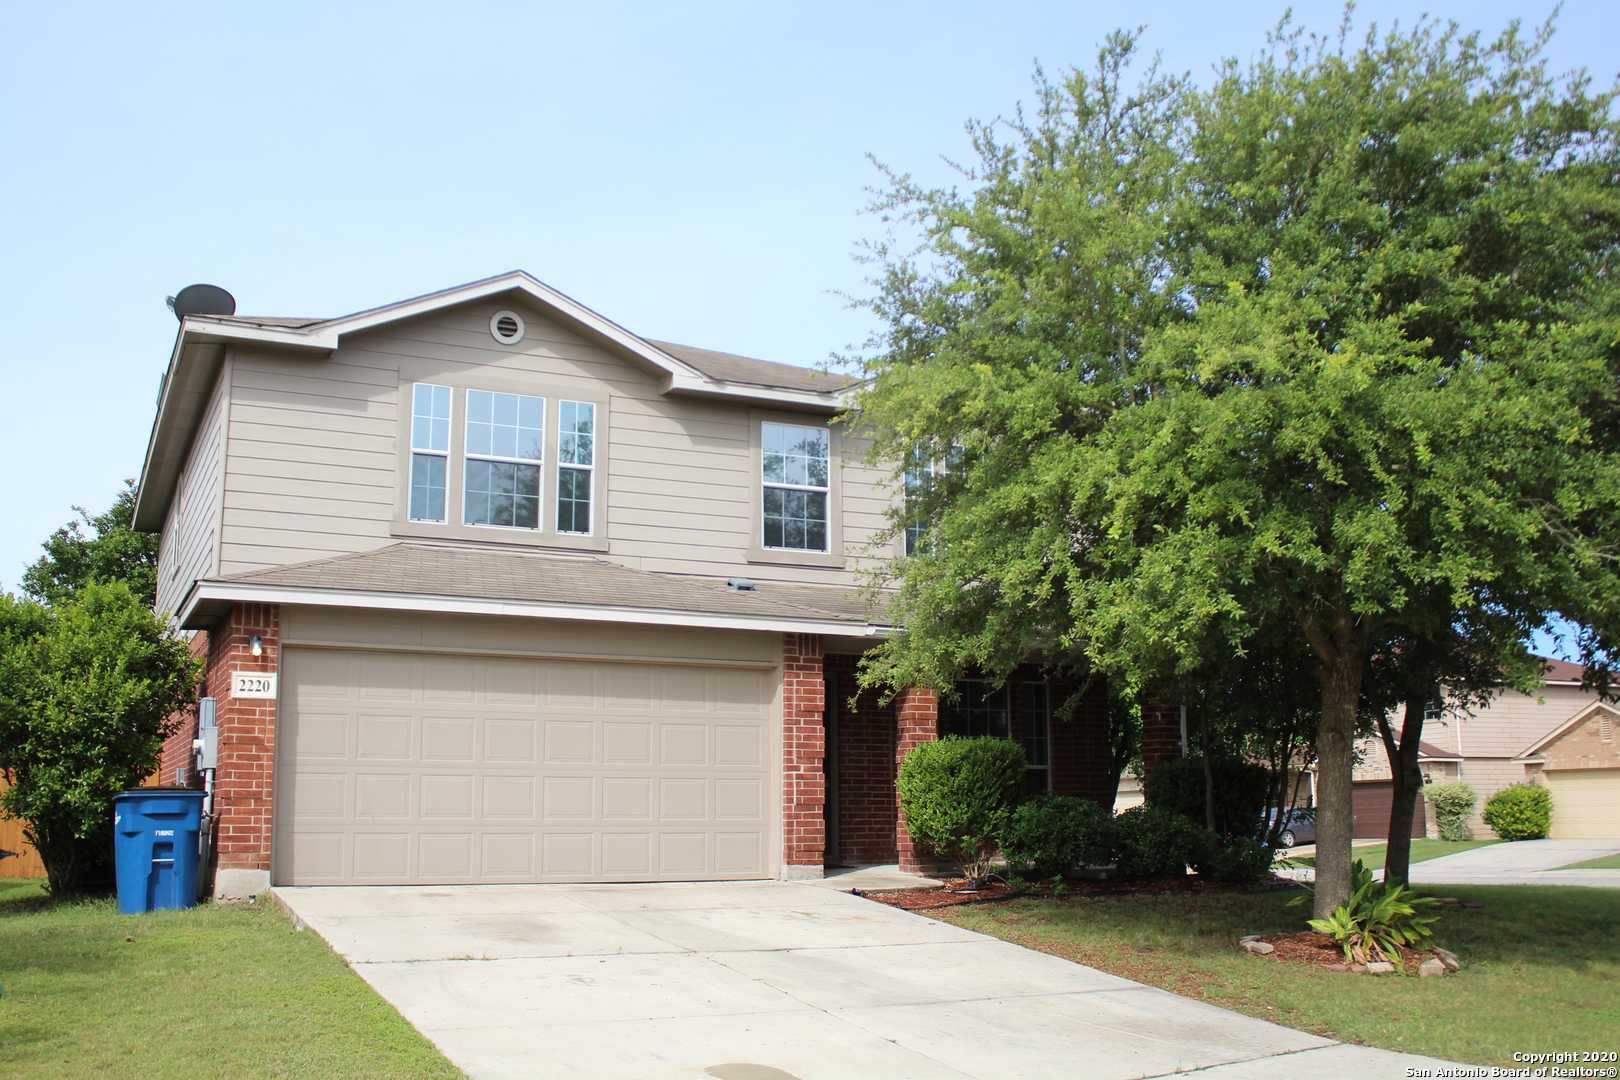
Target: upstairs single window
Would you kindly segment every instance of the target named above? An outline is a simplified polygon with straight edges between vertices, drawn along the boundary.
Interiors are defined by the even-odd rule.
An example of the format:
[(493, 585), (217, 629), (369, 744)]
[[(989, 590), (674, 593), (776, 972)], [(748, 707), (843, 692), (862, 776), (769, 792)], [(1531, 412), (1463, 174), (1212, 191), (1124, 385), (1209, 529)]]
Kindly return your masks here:
[(595, 408), (594, 404), (564, 400), (559, 406), (557, 529), (560, 533), (587, 534), (591, 533), (591, 509), (595, 460)]
[(412, 447), (409, 516), (412, 520), (443, 522), (446, 516), (446, 484), (450, 437), (451, 409), (451, 391), (449, 387), (420, 383), (414, 385), (411, 442)]
[(763, 547), (770, 549), (823, 552), (828, 550), (829, 435), (828, 429), (772, 423), (762, 424), (763, 478)]
[(472, 390), (466, 391), (466, 439), (465, 448), (464, 523), (538, 530), (544, 439), (545, 398)]

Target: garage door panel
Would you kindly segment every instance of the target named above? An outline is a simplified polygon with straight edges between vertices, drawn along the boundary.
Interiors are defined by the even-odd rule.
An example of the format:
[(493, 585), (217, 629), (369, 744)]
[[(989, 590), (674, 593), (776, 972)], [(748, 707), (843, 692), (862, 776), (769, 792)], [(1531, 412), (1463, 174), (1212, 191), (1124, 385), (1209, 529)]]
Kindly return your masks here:
[(420, 778), (420, 814), (425, 819), (443, 819), (450, 818), (471, 820), (475, 817), (474, 798), (475, 779), (471, 776), (425, 775)]
[(1620, 769), (1587, 769), (1583, 770), (1547, 770), (1541, 775), (1553, 798), (1551, 839), (1620, 839)]
[(535, 738), (537, 721), (530, 719), (497, 720), (491, 719), (484, 722), (484, 756), (487, 761), (509, 763), (515, 762), (534, 763), (536, 758)]
[(360, 760), (411, 760), (412, 753), (413, 718), (407, 715), (362, 715), (357, 722), (358, 740), (356, 755)]
[(609, 721), (603, 724), (603, 763), (608, 764), (650, 764), (653, 739), (653, 725), (649, 723), (626, 723)]
[(584, 720), (574, 721), (546, 720), (544, 724), (545, 762), (549, 764), (591, 764), (596, 761), (595, 738), (599, 726), (597, 722)]
[(773, 873), (772, 679), (764, 673), (655, 665), (352, 653), (291, 647), (286, 654), (278, 774), (276, 879), (281, 883), (647, 880), (661, 878), (757, 877)]
[(475, 755), (477, 721), (470, 717), (437, 717), (425, 716), (422, 721), (422, 738), (421, 759), (425, 762), (451, 762), (472, 761)]
[(707, 741), (708, 727), (703, 725), (663, 724), (659, 726), (660, 753), (659, 763), (663, 765), (688, 765), (703, 766), (709, 763)]
[(544, 819), (548, 821), (581, 820), (592, 820), (596, 817), (593, 796), (594, 780), (590, 777), (553, 777), (543, 778)]
[(486, 819), (532, 819), (535, 815), (535, 778), (527, 776), (484, 776), (483, 781), (484, 800), (483, 815)]

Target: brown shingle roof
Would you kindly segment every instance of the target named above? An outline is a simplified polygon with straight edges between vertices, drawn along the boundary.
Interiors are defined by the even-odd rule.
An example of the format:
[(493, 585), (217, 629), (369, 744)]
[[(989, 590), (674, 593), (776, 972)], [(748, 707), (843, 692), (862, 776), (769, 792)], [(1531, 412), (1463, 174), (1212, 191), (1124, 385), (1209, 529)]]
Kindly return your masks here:
[(733, 590), (721, 579), (662, 574), (633, 570), (601, 559), (419, 543), (399, 543), (384, 548), (226, 576), (212, 581), (307, 589), (522, 601), (648, 611), (792, 620), (844, 622), (856, 628), (865, 624), (864, 606), (837, 588), (759, 583), (753, 593)]
[(766, 387), (828, 393), (843, 389), (855, 380), (847, 376), (731, 354), (649, 339), (644, 339), (651, 344), (690, 365), (711, 378)]

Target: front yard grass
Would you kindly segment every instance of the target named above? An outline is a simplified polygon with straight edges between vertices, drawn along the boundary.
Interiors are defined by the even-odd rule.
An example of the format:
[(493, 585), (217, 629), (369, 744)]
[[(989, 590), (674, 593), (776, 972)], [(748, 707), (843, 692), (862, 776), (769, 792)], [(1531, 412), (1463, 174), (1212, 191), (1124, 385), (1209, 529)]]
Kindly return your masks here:
[[(1410, 865), (1480, 847), (1501, 843), (1498, 839), (1475, 840), (1455, 842), (1433, 839), (1412, 839)], [(1357, 846), (1352, 849), (1353, 857), (1361, 860), (1368, 870), (1376, 870), (1384, 867), (1388, 844), (1380, 843), (1375, 845)], [(1300, 866), (1315, 866), (1315, 856), (1304, 856), (1290, 861)]]
[(1563, 866), (1556, 869), (1620, 869), (1620, 852), (1612, 855), (1596, 858)]
[(1436, 942), (1461, 956), (1461, 973), (1429, 979), (1337, 973), (1237, 951), (1235, 939), (1244, 934), (1268, 935), (1306, 930), (1307, 909), (1285, 907), (1291, 893), (1130, 896), (1062, 899), (1023, 899), (980, 907), (959, 907), (927, 912), (933, 917), (1167, 990), (1326, 1037), (1473, 1064), (1511, 1066), (1513, 1052), (1571, 1049), (1614, 1050), (1620, 1019), (1620, 896), (1608, 889), (1552, 886), (1444, 887), (1442, 895), (1481, 902), (1480, 909), (1447, 909), (1437, 927)]
[(43, 1080), (71, 1080), (100, 1075), (256, 1080), (262, 1078), (461, 1080), (461, 1074), (312, 932), (294, 932), (290, 920), (273, 904), (207, 904), (188, 910), (119, 915), (111, 898), (57, 904), (45, 896), (40, 881), (0, 880), (0, 1075)]

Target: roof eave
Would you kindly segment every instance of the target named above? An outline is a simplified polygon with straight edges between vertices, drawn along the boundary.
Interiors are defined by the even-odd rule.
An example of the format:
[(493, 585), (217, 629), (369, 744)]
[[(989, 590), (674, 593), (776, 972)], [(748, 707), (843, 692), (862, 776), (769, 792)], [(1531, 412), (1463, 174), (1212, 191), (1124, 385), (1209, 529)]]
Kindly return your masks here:
[(688, 628), (746, 630), (882, 638), (892, 629), (880, 625), (824, 619), (712, 614), (688, 611), (565, 604), (531, 601), (269, 585), (203, 580), (196, 583), (179, 612), (179, 624), (186, 629), (209, 629), (232, 603), (273, 603), (449, 614), (495, 615), (597, 622), (671, 626)]

